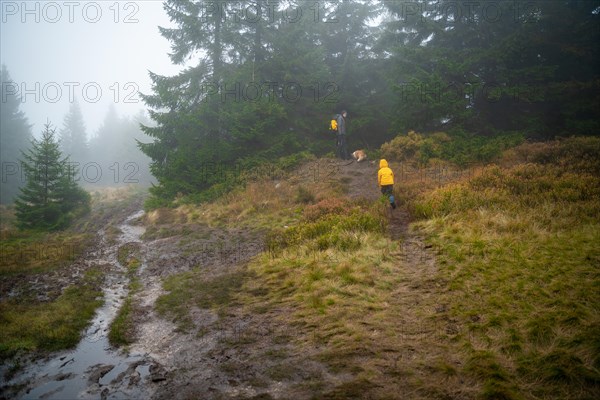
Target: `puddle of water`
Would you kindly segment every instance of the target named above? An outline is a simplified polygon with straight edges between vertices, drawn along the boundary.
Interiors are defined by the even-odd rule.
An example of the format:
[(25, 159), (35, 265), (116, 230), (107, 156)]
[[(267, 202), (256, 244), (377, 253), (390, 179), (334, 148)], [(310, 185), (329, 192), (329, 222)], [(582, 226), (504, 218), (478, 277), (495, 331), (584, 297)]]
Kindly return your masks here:
[(145, 231), (145, 227), (141, 225), (132, 225), (133, 221), (139, 218), (145, 213), (141, 210), (131, 215), (130, 215), (120, 227), (122, 233), (121, 234), (119, 240), (122, 244), (129, 242), (140, 242), (140, 238)]
[[(99, 398), (102, 391), (108, 388), (103, 397), (113, 399), (148, 398), (150, 394), (146, 379), (149, 374), (149, 366), (152, 361), (145, 354), (135, 354), (125, 355), (111, 348), (107, 338), (110, 325), (127, 294), (128, 281), (124, 273), (114, 273), (106, 278), (104, 293), (105, 304), (98, 309), (94, 318), (83, 338), (74, 350), (53, 354), (50, 359), (40, 360), (29, 365), (6, 384), (15, 385), (26, 383), (28, 388), (22, 399), (58, 399), (56, 400)], [(122, 244), (130, 242), (139, 242), (144, 230), (143, 226), (131, 225), (132, 221), (143, 215), (143, 211), (139, 211), (127, 218), (120, 228), (122, 232), (115, 245), (100, 253), (119, 270), (124, 270), (117, 261), (116, 251)], [(99, 365), (114, 367), (110, 369), (106, 367), (105, 375), (101, 377), (96, 372), (96, 382), (90, 381), (90, 377), (97, 369)]]

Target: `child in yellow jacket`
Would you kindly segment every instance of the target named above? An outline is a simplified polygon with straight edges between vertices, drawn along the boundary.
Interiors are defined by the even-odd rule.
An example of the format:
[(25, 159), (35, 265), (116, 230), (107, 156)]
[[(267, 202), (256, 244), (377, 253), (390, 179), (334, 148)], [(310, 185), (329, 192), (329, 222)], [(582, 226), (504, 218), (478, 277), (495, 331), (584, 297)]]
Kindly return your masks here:
[(395, 199), (393, 194), (394, 176), (393, 171), (389, 168), (388, 163), (385, 159), (381, 159), (379, 164), (378, 177), (378, 183), (380, 187), (382, 194), (387, 196), (393, 209), (397, 208), (396, 207)]

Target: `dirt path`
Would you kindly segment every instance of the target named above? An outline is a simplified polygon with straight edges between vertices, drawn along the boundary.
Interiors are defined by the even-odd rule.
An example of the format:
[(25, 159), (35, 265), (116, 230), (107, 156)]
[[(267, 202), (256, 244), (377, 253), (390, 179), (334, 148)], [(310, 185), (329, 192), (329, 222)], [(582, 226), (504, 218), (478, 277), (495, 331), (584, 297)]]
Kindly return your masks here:
[[(391, 392), (395, 393), (394, 398), (409, 399), (426, 399), (434, 397), (461, 398), (471, 391), (458, 377), (443, 373), (443, 369), (450, 370), (460, 368), (459, 361), (451, 354), (456, 350), (446, 341), (447, 337), (457, 333), (457, 325), (447, 316), (448, 307), (441, 298), (447, 289), (447, 283), (439, 276), (435, 258), (435, 251), (419, 233), (410, 229), (411, 218), (408, 211), (402, 207), (393, 210), (389, 207), (388, 236), (399, 245), (399, 250), (391, 254), (397, 261), (397, 274), (401, 276), (400, 283), (396, 285), (389, 298), (389, 317), (386, 321), (387, 326), (396, 332), (395, 340), (385, 344), (386, 350), (381, 361), (384, 366), (382, 374), (392, 374), (394, 378), (375, 391), (382, 397), (387, 397)], [(377, 168), (375, 164), (366, 163), (346, 165), (340, 162), (339, 172), (342, 179), (349, 182), (348, 195), (353, 198), (365, 198), (371, 202), (381, 196), (376, 182)], [(441, 387), (438, 382), (446, 382)]]
[[(167, 370), (166, 379), (152, 398), (158, 399), (169, 398), (178, 399), (193, 398), (200, 393), (211, 394), (238, 393), (241, 389), (235, 387), (239, 379), (221, 371), (222, 364), (242, 356), (229, 354), (228, 348), (235, 347), (236, 341), (248, 341), (250, 337), (264, 334), (267, 328), (247, 316), (236, 314), (235, 307), (230, 310), (230, 314), (223, 316), (212, 310), (195, 307), (189, 313), (192, 324), (182, 331), (176, 322), (171, 321), (158, 314), (155, 307), (156, 300), (166, 292), (163, 288), (163, 278), (182, 272), (189, 272), (195, 269), (207, 280), (243, 272), (243, 264), (263, 250), (259, 232), (240, 230), (224, 230), (198, 225), (194, 231), (182, 236), (174, 236), (147, 241), (144, 245), (147, 267), (140, 276), (143, 287), (135, 297), (136, 341), (130, 350), (134, 352), (145, 352), (154, 359), (160, 360)], [(199, 239), (190, 241), (185, 236), (192, 236)]]
[[(365, 199), (369, 201), (376, 201), (381, 195), (377, 182), (378, 161), (364, 161), (360, 163), (352, 162), (336, 161), (336, 173), (339, 177), (339, 180), (345, 184), (348, 196), (353, 199)], [(408, 233), (408, 227), (410, 219), (407, 209), (398, 208), (393, 210), (389, 207), (389, 218), (388, 233), (392, 240), (402, 240)]]

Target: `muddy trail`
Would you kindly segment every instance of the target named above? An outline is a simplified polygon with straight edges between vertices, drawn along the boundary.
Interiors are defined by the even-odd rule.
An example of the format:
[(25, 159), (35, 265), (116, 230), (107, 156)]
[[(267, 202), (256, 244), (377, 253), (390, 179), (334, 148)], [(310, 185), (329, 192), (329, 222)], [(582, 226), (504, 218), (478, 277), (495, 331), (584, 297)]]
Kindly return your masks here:
[[(199, 274), (208, 283), (251, 280), (246, 271), (246, 263), (265, 249), (263, 231), (244, 228), (216, 228), (201, 224), (182, 224), (169, 218), (166, 223), (143, 216), (138, 203), (117, 217), (120, 234), (109, 236), (102, 230), (97, 248), (75, 263), (106, 265), (105, 304), (97, 313), (76, 350), (54, 354), (31, 363), (7, 383), (22, 389), (6, 398), (49, 399), (93, 398), (98, 399), (227, 399), (314, 398), (315, 393), (324, 393), (353, 379), (349, 372), (333, 371), (315, 357), (322, 349), (299, 348), (294, 341), (295, 334), (302, 328), (289, 326), (282, 317), (291, 312), (286, 305), (272, 305), (258, 312), (250, 312), (247, 305), (231, 303), (223, 310), (199, 306), (188, 309), (186, 324), (157, 310), (157, 300), (169, 292), (164, 287), (165, 280), (183, 274)], [(403, 267), (404, 281), (395, 290), (392, 308), (398, 310), (397, 317), (388, 323), (404, 335), (392, 353), (382, 355), (381, 364), (388, 365), (407, 364), (425, 378), (429, 372), (420, 365), (429, 358), (439, 356), (444, 350), (423, 349), (423, 336), (435, 328), (426, 324), (417, 309), (443, 310), (437, 299), (440, 285), (436, 278), (436, 268), (433, 253), (419, 236), (409, 230), (409, 216), (405, 209), (390, 210), (388, 237), (401, 244), (392, 255)], [(117, 258), (118, 247), (133, 243), (140, 249), (142, 265), (137, 272), (140, 288), (132, 295), (134, 329), (131, 333), (132, 344), (124, 351), (113, 348), (107, 341), (108, 327), (127, 294), (127, 277)], [(334, 166), (336, 178), (349, 198), (375, 201), (380, 195), (376, 180), (377, 167), (370, 162), (354, 163), (329, 160), (329, 167)], [(416, 327), (414, 332), (407, 332), (406, 326)]]
[[(97, 310), (95, 316), (75, 349), (47, 355), (41, 358), (24, 361), (25, 367), (3, 384), (3, 397), (27, 399), (95, 399), (148, 398), (155, 389), (150, 383), (160, 381), (161, 365), (143, 353), (122, 353), (113, 348), (108, 341), (108, 335), (110, 324), (120, 308), (127, 293), (129, 281), (125, 273), (125, 267), (117, 260), (119, 248), (140, 243), (144, 228), (136, 223), (144, 211), (136, 211), (128, 216), (118, 227), (119, 234), (115, 237), (110, 237), (104, 228), (97, 233), (97, 244), (85, 253), (85, 257), (74, 264), (69, 273), (63, 272), (66, 281), (73, 282), (74, 276), (82, 269), (101, 266), (105, 275), (103, 293), (104, 304)], [(48, 276), (41, 279), (37, 277), (36, 281), (49, 280)]]

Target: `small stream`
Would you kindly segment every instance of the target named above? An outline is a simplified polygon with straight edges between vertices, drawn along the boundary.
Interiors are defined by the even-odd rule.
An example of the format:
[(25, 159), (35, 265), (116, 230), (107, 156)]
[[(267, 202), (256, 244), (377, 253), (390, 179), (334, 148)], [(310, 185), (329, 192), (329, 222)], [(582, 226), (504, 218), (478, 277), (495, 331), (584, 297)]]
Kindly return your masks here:
[[(134, 225), (134, 221), (144, 214), (142, 210), (130, 215), (119, 227), (121, 232), (114, 245), (107, 244), (105, 235), (101, 231), (101, 243), (100, 250), (90, 254), (89, 262), (96, 264), (109, 264), (113, 266), (105, 280), (104, 297), (104, 305), (98, 309), (91, 323), (77, 347), (73, 350), (56, 353), (47, 358), (28, 365), (7, 383), (11, 385), (25, 385), (25, 389), (21, 393), (20, 399), (116, 399), (149, 398), (152, 391), (150, 384), (152, 368), (156, 366), (153, 360), (145, 354), (125, 354), (113, 348), (108, 341), (109, 325), (116, 315), (127, 295), (129, 282), (124, 267), (116, 260), (119, 247), (127, 243), (141, 243), (141, 236), (145, 230), (144, 226)], [(140, 269), (146, 267), (143, 258)]]

